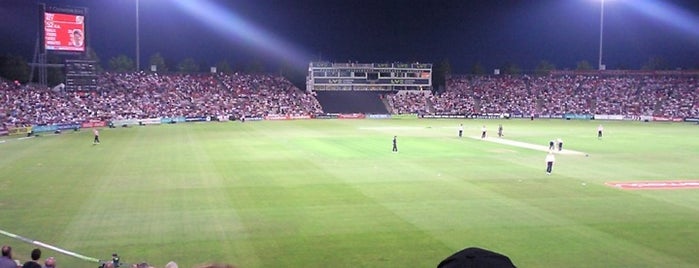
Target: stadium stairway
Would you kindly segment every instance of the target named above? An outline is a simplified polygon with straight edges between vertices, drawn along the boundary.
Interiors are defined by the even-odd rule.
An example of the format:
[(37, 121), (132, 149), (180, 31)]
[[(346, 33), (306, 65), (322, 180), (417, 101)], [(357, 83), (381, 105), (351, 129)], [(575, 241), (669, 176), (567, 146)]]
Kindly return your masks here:
[(427, 98), (426, 103), (426, 107), (425, 107), (428, 114), (432, 114), (435, 113), (434, 104), (432, 100), (433, 99)]
[(385, 97), (381, 98), (382, 102), (386, 108), (387, 110), (390, 114), (394, 114), (393, 103), (392, 99), (384, 96)]

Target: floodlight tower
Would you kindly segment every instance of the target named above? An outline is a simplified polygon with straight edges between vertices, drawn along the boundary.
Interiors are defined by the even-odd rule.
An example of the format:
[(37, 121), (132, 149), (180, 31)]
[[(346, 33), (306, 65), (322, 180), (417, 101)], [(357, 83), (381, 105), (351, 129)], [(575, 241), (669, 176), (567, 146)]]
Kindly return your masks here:
[(601, 7), (600, 12), (600, 28), (599, 49), (598, 69), (601, 70), (607, 69), (605, 68), (607, 67), (602, 64), (603, 46), (603, 25), (604, 19), (603, 21), (604, 13), (604, 4), (605, 0), (600, 0)]
[(140, 71), (140, 42), (139, 37), (140, 39), (139, 28), (139, 0), (136, 0), (136, 71)]

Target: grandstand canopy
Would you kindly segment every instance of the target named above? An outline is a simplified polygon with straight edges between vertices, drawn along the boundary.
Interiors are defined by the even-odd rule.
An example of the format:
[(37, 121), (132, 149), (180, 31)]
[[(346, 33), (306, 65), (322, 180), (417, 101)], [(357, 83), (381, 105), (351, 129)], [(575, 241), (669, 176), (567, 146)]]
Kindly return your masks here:
[(319, 62), (311, 62), (308, 69), (307, 84), (307, 90), (312, 91), (384, 91), (411, 90), (431, 90), (432, 84), (432, 63), (341, 63)]

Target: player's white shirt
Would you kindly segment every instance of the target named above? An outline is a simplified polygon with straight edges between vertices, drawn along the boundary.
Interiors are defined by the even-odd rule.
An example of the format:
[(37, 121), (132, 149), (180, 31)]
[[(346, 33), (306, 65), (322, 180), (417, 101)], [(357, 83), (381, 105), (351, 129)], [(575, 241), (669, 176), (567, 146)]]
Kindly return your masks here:
[(546, 157), (545, 161), (548, 162), (555, 162), (555, 158), (554, 154), (548, 154)]

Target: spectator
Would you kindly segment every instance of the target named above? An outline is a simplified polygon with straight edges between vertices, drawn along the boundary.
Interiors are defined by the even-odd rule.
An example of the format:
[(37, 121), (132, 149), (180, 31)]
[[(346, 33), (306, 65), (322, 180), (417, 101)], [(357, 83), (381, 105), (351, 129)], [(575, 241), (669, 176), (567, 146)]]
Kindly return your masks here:
[(44, 268), (56, 268), (56, 262), (54, 257), (50, 257), (45, 260)]
[(37, 248), (36, 248), (32, 250), (31, 255), (31, 260), (24, 263), (25, 264), (21, 267), (24, 268), (42, 268), (38, 261), (41, 257), (41, 250)]
[(4, 245), (1, 250), (0, 264), (0, 268), (17, 268), (18, 266), (16, 262), (12, 259), (12, 249), (10, 246)]

